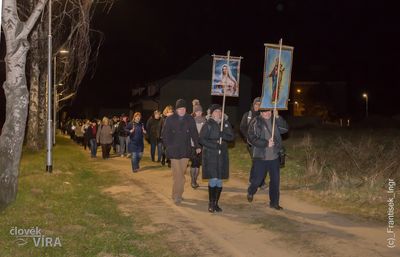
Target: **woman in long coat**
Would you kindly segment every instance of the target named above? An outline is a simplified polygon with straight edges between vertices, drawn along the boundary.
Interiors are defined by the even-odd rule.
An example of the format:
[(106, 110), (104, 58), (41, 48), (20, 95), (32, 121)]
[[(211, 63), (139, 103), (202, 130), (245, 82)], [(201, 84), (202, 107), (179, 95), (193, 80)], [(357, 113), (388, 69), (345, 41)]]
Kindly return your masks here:
[(131, 156), (132, 172), (137, 173), (140, 167), (140, 160), (141, 160), (143, 156), (144, 146), (144, 134), (146, 134), (146, 131), (142, 122), (141, 121), (141, 113), (139, 112), (135, 112), (132, 121), (125, 127), (125, 131), (129, 132), (129, 136), (130, 140), (128, 144), (128, 152), (131, 153)]
[[(209, 184), (208, 188), (209, 192), (209, 206), (208, 210), (211, 212), (221, 212), (222, 210), (218, 204), (222, 190), (222, 179), (229, 179), (229, 168), (228, 147), (227, 142), (234, 141), (234, 133), (230, 124), (226, 117), (224, 121), (223, 131), (221, 133), (220, 129), (222, 118), (221, 106), (217, 104), (214, 104), (209, 108), (210, 112), (210, 116), (200, 131), (199, 142), (203, 146), (202, 165), (203, 163), (202, 177), (209, 180)], [(219, 143), (220, 137), (222, 137), (222, 144)]]

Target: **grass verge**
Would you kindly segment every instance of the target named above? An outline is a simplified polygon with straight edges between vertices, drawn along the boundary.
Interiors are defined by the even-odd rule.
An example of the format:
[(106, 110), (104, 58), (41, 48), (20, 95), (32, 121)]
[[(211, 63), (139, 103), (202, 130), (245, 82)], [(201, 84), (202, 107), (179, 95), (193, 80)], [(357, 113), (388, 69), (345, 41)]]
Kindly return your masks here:
[[(54, 152), (54, 172), (50, 174), (45, 174), (45, 153), (36, 153), (25, 151), (21, 162), (17, 200), (0, 214), (0, 256), (98, 256), (102, 257), (121, 256), (176, 256), (162, 244), (162, 239), (157, 235), (138, 232), (140, 227), (145, 225), (146, 218), (138, 213), (131, 216), (124, 215), (118, 210), (116, 202), (109, 196), (102, 193), (102, 189), (114, 184), (121, 179), (110, 171), (91, 166), (87, 156), (77, 149), (76, 145), (68, 139), (59, 137)], [(42, 236), (52, 238), (52, 245), (39, 242), (37, 247), (32, 238), (26, 238), (27, 243), (20, 246), (24, 241), (18, 240), (16, 236), (10, 234), (10, 230), (16, 227), (20, 229), (39, 227)], [(55, 244), (58, 237), (60, 244)]]

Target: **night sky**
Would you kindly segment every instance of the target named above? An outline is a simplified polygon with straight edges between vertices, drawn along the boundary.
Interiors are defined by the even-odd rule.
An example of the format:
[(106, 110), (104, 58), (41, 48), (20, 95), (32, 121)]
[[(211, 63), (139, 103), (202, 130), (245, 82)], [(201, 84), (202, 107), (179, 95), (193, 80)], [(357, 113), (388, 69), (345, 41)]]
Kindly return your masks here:
[(281, 37), (284, 43), (295, 47), (292, 80), (315, 80), (346, 81), (350, 89), (350, 109), (358, 110), (363, 101), (361, 94), (365, 91), (369, 92), (370, 112), (378, 114), (392, 114), (399, 113), (398, 100), (400, 89), (396, 76), (400, 71), (399, 58), (398, 19), (394, 13), (396, 9), (383, 1), (369, 1), (361, 0), (341, 1), (293, 0), (273, 1), (147, 1), (117, 0), (109, 14), (98, 11), (93, 22), (93, 28), (103, 32), (105, 40), (101, 48), (94, 76), (88, 75), (83, 82), (71, 109), (72, 113), (79, 114), (83, 108), (118, 107), (128, 108), (130, 89), (138, 84), (163, 78), (178, 73), (205, 54), (223, 54), (230, 49), (232, 55), (244, 57), (241, 72), (251, 77), (254, 83), (253, 96), (261, 94), (262, 71), (264, 50), (263, 43), (277, 43)]

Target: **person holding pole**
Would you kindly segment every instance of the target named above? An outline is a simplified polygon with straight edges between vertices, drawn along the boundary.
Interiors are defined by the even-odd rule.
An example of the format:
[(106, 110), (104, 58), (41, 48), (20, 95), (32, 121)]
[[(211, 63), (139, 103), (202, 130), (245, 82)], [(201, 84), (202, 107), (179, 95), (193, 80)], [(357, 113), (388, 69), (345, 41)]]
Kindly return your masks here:
[(200, 131), (200, 143), (203, 147), (202, 163), (203, 167), (202, 172), (202, 178), (209, 180), (208, 186), (209, 196), (209, 201), (208, 212), (221, 212), (222, 210), (219, 206), (219, 201), (222, 190), (222, 179), (229, 179), (229, 168), (228, 147), (227, 142), (234, 141), (234, 133), (231, 125), (227, 119), (227, 116), (223, 114), (221, 105), (214, 104), (209, 107), (210, 116)]
[[(253, 161), (253, 167), (254, 171), (248, 189), (247, 200), (252, 203), (253, 197), (257, 190), (257, 188), (265, 177), (268, 170), (270, 174), (269, 192), (270, 202), (270, 207), (279, 210), (283, 209), (279, 204), (280, 164), (280, 154), (282, 147), (282, 141), (281, 134), (288, 133), (288, 126), (285, 120), (279, 116), (277, 109), (278, 92), (273, 95), (274, 99), (274, 106), (273, 110), (274, 114), (272, 119), (272, 111), (267, 109), (260, 110), (260, 115), (255, 119), (250, 122), (248, 133), (248, 141), (251, 145), (251, 150)], [(277, 61), (277, 67), (281, 67), (282, 39), (280, 39), (279, 46), (279, 55)], [(281, 76), (281, 69), (277, 69), (276, 74), (276, 81), (280, 82)]]
[(248, 190), (247, 198), (249, 202), (253, 202), (253, 197), (262, 181), (264, 181), (268, 171), (270, 178), (269, 187), (270, 207), (279, 210), (283, 208), (279, 205), (280, 165), (279, 153), (282, 147), (282, 141), (281, 134), (288, 133), (288, 126), (285, 120), (279, 115), (277, 110), (274, 111), (274, 119), (272, 116), (272, 111), (263, 109), (257, 117), (250, 122), (248, 133), (248, 141), (251, 145), (251, 151), (253, 162), (253, 175), (250, 179), (250, 183)]

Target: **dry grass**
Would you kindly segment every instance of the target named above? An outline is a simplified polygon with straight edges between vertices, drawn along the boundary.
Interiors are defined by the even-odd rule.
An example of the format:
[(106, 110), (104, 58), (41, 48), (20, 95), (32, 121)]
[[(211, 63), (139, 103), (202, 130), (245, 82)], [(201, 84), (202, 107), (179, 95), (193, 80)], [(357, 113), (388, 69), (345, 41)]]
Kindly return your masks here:
[[(386, 212), (387, 190), (387, 183), (389, 178), (393, 179), (400, 184), (400, 131), (395, 129), (380, 129), (376, 130), (366, 129), (311, 129), (307, 130), (293, 130), (284, 142), (287, 152), (286, 167), (281, 170), (281, 187), (303, 197), (338, 211), (378, 220), (384, 220)], [(247, 180), (251, 162), (244, 144), (239, 139), (230, 151), (231, 172), (239, 174)]]

